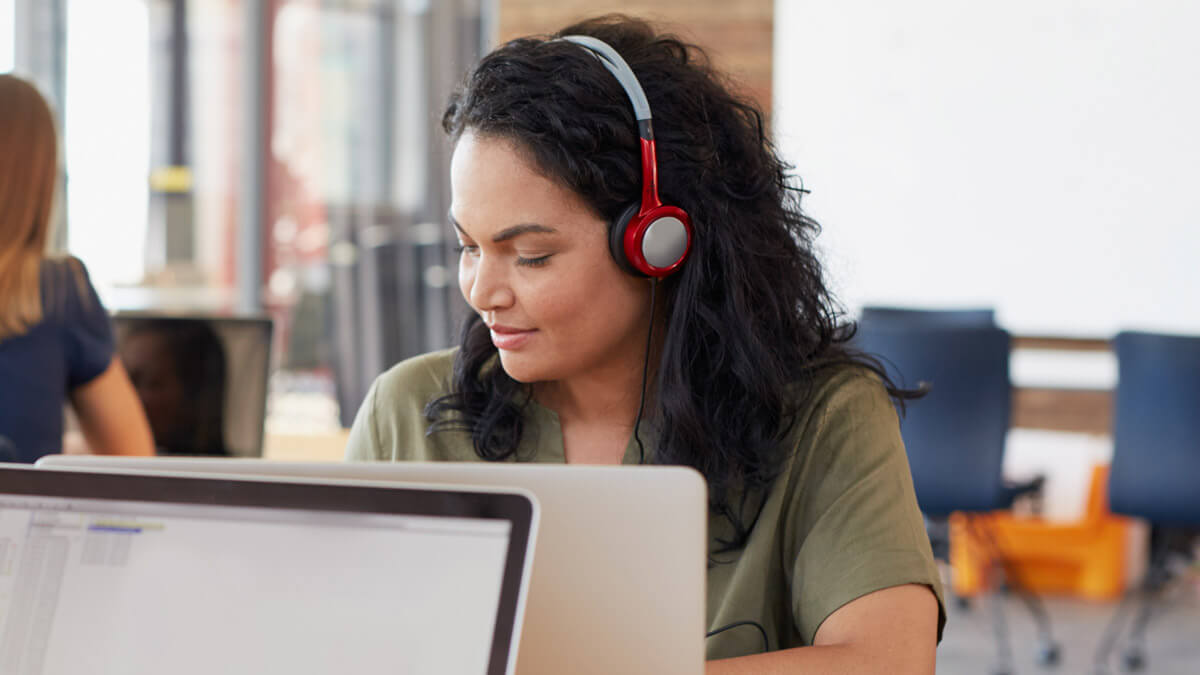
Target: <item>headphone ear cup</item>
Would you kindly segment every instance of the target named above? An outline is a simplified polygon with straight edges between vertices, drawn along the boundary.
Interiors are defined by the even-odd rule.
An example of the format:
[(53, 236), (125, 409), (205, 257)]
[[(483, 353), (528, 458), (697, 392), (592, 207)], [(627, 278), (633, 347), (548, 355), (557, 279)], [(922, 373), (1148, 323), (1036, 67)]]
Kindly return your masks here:
[(625, 251), (624, 244), (625, 233), (640, 209), (640, 203), (635, 202), (626, 208), (609, 226), (609, 245), (611, 254), (618, 266), (626, 272), (638, 276), (646, 276), (633, 265)]

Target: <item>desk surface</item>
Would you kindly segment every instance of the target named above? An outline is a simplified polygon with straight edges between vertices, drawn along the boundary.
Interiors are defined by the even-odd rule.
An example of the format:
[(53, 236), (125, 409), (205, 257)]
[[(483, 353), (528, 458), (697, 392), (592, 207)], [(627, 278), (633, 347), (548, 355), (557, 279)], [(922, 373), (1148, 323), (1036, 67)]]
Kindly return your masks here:
[[(334, 431), (306, 434), (266, 434), (264, 438), (264, 458), (276, 460), (295, 461), (342, 461), (349, 432), (348, 428)], [(64, 435), (63, 453), (68, 454), (88, 454), (87, 444), (79, 430), (68, 430)]]
[(331, 432), (308, 434), (266, 434), (264, 441), (264, 450), (263, 455), (266, 459), (294, 461), (342, 461), (349, 432), (348, 428)]

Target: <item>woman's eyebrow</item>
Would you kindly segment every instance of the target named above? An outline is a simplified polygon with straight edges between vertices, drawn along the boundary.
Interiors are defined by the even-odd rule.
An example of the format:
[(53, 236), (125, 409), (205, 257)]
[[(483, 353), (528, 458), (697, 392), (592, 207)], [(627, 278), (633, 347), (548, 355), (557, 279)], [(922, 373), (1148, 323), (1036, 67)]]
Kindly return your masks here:
[(513, 225), (503, 230), (492, 237), (493, 243), (500, 243), (527, 233), (540, 233), (553, 234), (559, 232), (555, 229), (544, 225), (532, 223)]
[[(557, 229), (547, 226), (535, 223), (523, 223), (506, 228), (493, 236), (491, 240), (495, 243), (500, 243), (514, 238), (523, 234), (531, 233), (554, 234), (558, 233)], [(448, 212), (447, 217), (450, 223), (461, 233), (466, 234), (462, 227), (452, 215)]]

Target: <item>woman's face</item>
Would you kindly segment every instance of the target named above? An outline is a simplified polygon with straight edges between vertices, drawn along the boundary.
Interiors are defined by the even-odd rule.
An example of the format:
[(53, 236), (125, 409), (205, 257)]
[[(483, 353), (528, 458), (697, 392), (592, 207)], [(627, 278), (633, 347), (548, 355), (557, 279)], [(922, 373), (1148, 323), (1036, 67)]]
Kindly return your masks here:
[(519, 382), (543, 382), (641, 371), (649, 315), (649, 283), (620, 271), (608, 251), (606, 224), (577, 194), (539, 174), (510, 141), (466, 131), (458, 141), (451, 164), (452, 205), (449, 211), (464, 250), (460, 254), (459, 281), (464, 298), (488, 326), (506, 372)]

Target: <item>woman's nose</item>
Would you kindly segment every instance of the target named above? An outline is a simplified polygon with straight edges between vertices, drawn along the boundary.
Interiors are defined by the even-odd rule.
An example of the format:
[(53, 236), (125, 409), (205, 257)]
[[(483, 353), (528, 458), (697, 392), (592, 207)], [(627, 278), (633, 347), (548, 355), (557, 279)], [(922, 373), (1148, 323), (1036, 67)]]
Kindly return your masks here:
[(478, 312), (487, 312), (506, 308), (512, 305), (514, 297), (507, 271), (502, 261), (493, 255), (480, 254), (473, 262), (469, 270), (465, 267), (460, 269), (468, 272), (469, 278), (464, 289), (468, 303)]

